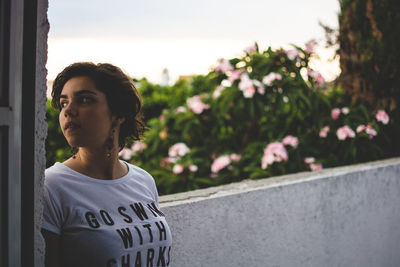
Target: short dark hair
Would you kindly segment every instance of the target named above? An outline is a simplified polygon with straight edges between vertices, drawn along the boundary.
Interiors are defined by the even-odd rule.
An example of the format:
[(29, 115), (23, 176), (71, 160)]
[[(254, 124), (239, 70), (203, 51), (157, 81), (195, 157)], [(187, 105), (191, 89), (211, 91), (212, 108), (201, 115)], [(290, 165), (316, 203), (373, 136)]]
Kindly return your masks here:
[(58, 74), (53, 84), (52, 95), (52, 106), (61, 111), (60, 100), (60, 95), (66, 82), (72, 78), (80, 76), (87, 77), (93, 80), (97, 89), (105, 94), (111, 113), (119, 118), (125, 118), (125, 120), (121, 125), (119, 136), (119, 148), (123, 148), (128, 139), (139, 140), (145, 128), (142, 113), (142, 99), (132, 80), (120, 68), (108, 63), (103, 63), (95, 64), (91, 62), (79, 62), (70, 65)]

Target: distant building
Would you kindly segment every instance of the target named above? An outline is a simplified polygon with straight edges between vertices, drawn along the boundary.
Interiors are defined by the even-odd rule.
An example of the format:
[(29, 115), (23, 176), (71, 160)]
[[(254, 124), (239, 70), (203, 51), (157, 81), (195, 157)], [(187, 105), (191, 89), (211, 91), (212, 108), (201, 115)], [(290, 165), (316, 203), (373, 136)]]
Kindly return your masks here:
[(161, 85), (166, 86), (170, 85), (169, 84), (169, 79), (170, 81), (168, 69), (166, 68), (164, 68), (162, 72)]

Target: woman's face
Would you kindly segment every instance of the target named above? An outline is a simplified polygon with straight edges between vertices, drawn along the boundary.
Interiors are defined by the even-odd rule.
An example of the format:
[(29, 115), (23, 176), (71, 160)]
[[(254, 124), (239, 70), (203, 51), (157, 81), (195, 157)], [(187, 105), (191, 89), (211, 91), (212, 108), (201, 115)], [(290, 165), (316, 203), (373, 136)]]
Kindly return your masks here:
[(107, 103), (106, 96), (96, 88), (95, 84), (91, 78), (82, 76), (72, 78), (65, 83), (60, 96), (60, 102), (61, 110), (59, 116), (59, 122), (63, 133), (70, 146), (76, 147), (103, 148), (107, 138), (110, 136), (113, 117)]

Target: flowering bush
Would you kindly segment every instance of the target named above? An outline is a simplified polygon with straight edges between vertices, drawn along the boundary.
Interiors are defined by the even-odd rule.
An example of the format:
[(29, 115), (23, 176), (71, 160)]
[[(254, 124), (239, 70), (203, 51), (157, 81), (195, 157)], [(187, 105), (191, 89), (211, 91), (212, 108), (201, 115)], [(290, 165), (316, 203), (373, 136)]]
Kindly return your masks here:
[[(260, 51), (257, 45), (247, 48), (242, 58), (220, 59), (212, 72), (205, 76), (196, 76), (187, 87), (187, 98), (176, 105), (163, 110), (161, 118), (155, 117), (149, 121), (150, 130), (146, 132), (144, 141), (147, 145), (147, 149), (132, 158), (136, 163), (152, 173), (155, 177), (161, 193), (170, 193), (236, 181), (247, 178), (253, 179), (300, 171), (317, 171), (323, 168), (377, 159), (389, 155), (385, 150), (389, 143), (382, 128), (393, 124), (388, 114), (384, 110), (368, 111), (362, 104), (354, 102), (339, 89), (327, 84), (321, 74), (309, 67), (309, 61), (313, 54), (313, 42), (307, 44), (305, 49), (295, 46), (288, 50), (281, 49)], [(180, 158), (171, 157), (170, 151), (175, 149), (180, 143), (185, 152)]]
[(128, 160), (150, 172), (156, 179), (160, 194), (172, 193), (248, 179), (254, 179), (302, 171), (317, 171), (323, 168), (360, 162), (399, 155), (398, 142), (400, 131), (398, 124), (400, 116), (397, 108), (389, 114), (383, 110), (367, 110), (363, 104), (355, 102), (340, 89), (326, 83), (320, 73), (310, 68), (309, 61), (313, 54), (314, 42), (308, 42), (305, 48), (294, 46), (290, 49), (267, 49), (261, 52), (256, 44), (246, 49), (242, 57), (230, 59), (221, 59), (210, 73), (204, 76), (194, 76), (190, 82), (180, 81), (170, 87), (154, 86), (144, 80), (140, 81), (139, 90), (143, 93), (144, 104), (153, 108), (144, 109), (149, 128), (145, 133), (142, 141), (131, 144), (121, 151), (121, 158)]

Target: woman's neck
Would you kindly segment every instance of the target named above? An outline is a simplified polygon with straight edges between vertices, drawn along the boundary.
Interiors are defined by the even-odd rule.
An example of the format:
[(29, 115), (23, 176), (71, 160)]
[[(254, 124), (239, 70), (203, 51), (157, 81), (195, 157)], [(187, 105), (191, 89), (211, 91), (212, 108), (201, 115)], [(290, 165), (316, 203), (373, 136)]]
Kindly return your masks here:
[(127, 166), (121, 162), (118, 158), (118, 151), (115, 147), (111, 152), (103, 149), (99, 150), (92, 150), (84, 148), (79, 148), (79, 150), (75, 156), (76, 157), (71, 158), (64, 162), (65, 165), (80, 173), (81, 173), (90, 177), (104, 180), (108, 180), (117, 179), (123, 177), (128, 171)]

